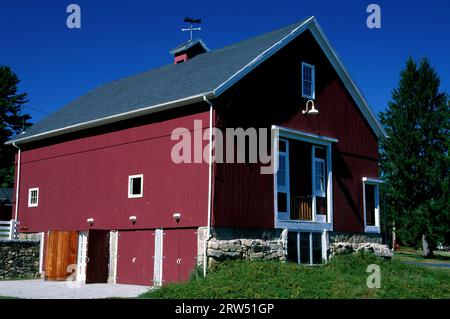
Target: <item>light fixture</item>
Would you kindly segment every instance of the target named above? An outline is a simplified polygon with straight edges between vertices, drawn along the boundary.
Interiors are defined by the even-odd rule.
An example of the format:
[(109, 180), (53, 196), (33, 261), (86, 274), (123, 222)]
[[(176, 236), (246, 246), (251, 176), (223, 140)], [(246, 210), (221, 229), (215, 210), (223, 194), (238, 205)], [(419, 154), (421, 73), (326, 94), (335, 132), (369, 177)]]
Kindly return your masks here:
[(137, 217), (135, 216), (130, 216), (129, 219), (134, 225), (136, 222)]
[(94, 221), (94, 219), (93, 218), (89, 218), (86, 220), (89, 225), (92, 225)]
[(177, 223), (178, 223), (181, 217), (181, 214), (179, 213), (175, 213), (174, 212), (173, 217)]
[[(302, 114), (307, 114), (314, 115), (319, 114), (319, 111), (315, 108), (314, 101), (312, 100), (308, 100), (306, 103), (306, 109), (304, 110), (302, 110)], [(311, 107), (309, 110), (309, 106), (311, 103)]]

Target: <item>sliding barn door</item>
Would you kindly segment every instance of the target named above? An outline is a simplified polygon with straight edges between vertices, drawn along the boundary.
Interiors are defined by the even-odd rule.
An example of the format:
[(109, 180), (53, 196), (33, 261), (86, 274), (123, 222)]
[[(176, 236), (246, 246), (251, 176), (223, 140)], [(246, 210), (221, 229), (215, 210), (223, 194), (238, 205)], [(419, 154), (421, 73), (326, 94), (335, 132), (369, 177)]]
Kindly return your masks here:
[(50, 231), (48, 236), (45, 257), (45, 280), (64, 280), (76, 270), (77, 256), (77, 232), (73, 231)]

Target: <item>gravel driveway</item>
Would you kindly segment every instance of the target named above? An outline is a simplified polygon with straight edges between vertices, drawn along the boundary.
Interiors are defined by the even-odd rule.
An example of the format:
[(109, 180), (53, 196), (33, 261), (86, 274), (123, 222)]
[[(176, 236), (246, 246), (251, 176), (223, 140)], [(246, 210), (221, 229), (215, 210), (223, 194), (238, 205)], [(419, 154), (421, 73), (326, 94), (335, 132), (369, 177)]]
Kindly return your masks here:
[(46, 281), (40, 279), (36, 280), (26, 280), (0, 281), (0, 296), (4, 296), (31, 299), (83, 299), (120, 297), (125, 298), (133, 298), (149, 290), (149, 287), (132, 285), (112, 284), (87, 284), (74, 282), (56, 281)]

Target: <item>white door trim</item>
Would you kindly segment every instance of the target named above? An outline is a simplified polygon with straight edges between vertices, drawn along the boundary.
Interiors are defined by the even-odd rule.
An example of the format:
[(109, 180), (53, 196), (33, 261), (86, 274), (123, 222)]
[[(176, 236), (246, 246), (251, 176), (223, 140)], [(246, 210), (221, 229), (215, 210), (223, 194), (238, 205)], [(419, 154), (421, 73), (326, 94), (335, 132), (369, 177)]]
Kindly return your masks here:
[(86, 279), (86, 270), (87, 264), (86, 260), (87, 256), (87, 248), (88, 232), (82, 231), (78, 233), (78, 246), (77, 255), (76, 280), (79, 281), (85, 281)]

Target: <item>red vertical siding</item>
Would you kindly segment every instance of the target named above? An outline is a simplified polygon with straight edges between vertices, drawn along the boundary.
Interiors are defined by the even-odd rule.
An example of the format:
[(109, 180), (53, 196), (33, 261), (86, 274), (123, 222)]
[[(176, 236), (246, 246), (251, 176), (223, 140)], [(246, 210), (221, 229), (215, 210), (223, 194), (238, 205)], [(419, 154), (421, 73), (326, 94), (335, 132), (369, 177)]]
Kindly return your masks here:
[[(362, 185), (362, 176), (377, 177), (378, 143), (377, 138), (329, 62), (309, 32), (307, 32), (280, 51), (248, 75), (216, 104), (222, 105), (218, 113), (218, 124), (223, 127), (270, 127), (274, 124), (306, 132), (335, 138), (339, 140), (333, 147), (333, 163), (334, 231), (363, 232)], [(274, 190), (273, 175), (260, 175), (258, 165), (236, 164), (217, 165), (214, 219), (215, 226), (256, 227), (266, 228), (274, 226)], [(301, 61), (315, 65), (316, 77), (316, 97), (315, 104), (320, 113), (315, 116), (305, 116), (300, 112), (305, 108), (306, 100), (301, 97)]]
[[(106, 132), (69, 139), (58, 143), (22, 150), (19, 213), (22, 228), (29, 232), (35, 232), (49, 230), (83, 230), (88, 229), (87, 218), (94, 218), (93, 229), (135, 229), (165, 227), (190, 227), (207, 225), (208, 164), (175, 164), (171, 159), (171, 148), (178, 141), (172, 141), (170, 137), (173, 128), (184, 127), (192, 131), (194, 120), (200, 119), (207, 128), (209, 123), (208, 111), (193, 114), (153, 121), (151, 117), (143, 124)], [(144, 174), (143, 198), (128, 198), (128, 175)], [(27, 206), (28, 188), (39, 187), (39, 206), (31, 208)], [(178, 225), (173, 218), (173, 212), (180, 212), (182, 216)], [(136, 216), (138, 221), (133, 225), (129, 220), (129, 216)]]

